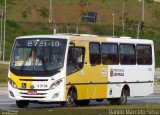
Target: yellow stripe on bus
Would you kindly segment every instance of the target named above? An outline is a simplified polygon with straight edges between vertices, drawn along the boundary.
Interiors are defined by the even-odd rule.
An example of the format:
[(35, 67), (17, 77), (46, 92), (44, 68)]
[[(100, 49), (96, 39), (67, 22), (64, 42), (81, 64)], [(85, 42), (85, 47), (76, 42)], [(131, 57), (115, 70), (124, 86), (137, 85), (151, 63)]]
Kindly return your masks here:
[(32, 85), (32, 81), (22, 81), (19, 79), (27, 80), (28, 79), (32, 79), (32, 77), (30, 76), (17, 76), (10, 72), (10, 79), (13, 80), (16, 85), (18, 89), (24, 89), (23, 86), (22, 88), (22, 84), (26, 83), (24, 84), (26, 84), (26, 88), (25, 89), (32, 89), (29, 87)]

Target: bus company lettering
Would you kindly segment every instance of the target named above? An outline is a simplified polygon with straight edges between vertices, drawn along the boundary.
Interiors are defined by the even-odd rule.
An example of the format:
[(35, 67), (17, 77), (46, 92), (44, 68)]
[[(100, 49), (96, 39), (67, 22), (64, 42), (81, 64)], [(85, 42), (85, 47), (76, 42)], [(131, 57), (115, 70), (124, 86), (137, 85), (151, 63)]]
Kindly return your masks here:
[(119, 76), (124, 76), (124, 69), (115, 69), (111, 68), (110, 73), (110, 77)]

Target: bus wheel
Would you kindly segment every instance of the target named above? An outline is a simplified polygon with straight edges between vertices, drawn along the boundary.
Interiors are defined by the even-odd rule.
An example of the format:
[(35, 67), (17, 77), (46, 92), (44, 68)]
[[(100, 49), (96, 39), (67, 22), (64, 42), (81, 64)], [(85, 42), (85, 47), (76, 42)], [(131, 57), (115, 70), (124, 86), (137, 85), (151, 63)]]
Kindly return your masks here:
[(119, 105), (123, 105), (127, 103), (127, 93), (128, 95), (127, 90), (122, 90), (121, 97), (117, 99), (117, 104)]
[(116, 105), (117, 103), (117, 99), (113, 99), (115, 98), (111, 99), (110, 100), (110, 105)]
[(16, 101), (17, 106), (20, 108), (27, 108), (29, 104), (29, 101)]
[(66, 102), (63, 103), (62, 106), (69, 107), (75, 107), (77, 102), (77, 95), (75, 91), (73, 90), (75, 89), (71, 89), (68, 93), (67, 97)]
[(77, 105), (81, 106), (85, 106), (89, 105), (90, 101), (91, 100), (79, 100), (78, 102), (77, 100)]
[(105, 99), (96, 99), (97, 102), (101, 102)]

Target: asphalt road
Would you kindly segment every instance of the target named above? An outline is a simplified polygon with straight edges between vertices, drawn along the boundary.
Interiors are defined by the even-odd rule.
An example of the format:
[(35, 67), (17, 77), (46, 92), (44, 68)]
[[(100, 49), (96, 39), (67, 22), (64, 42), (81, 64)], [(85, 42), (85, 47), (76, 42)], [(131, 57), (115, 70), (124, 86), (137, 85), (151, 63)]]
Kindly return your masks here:
[[(0, 88), (1, 89), (0, 92), (0, 110), (5, 109), (17, 109), (17, 107), (15, 101), (8, 98), (7, 92), (7, 88), (3, 87), (5, 88)], [(144, 104), (155, 103), (153, 104), (158, 103), (160, 103), (160, 94), (154, 94), (149, 96), (143, 97), (139, 97), (129, 98), (128, 100), (128, 104)], [(57, 104), (56, 105), (54, 104), (35, 104), (31, 103), (28, 108), (53, 108), (51, 107), (56, 108), (61, 106)], [(91, 106), (94, 105), (105, 105), (110, 103), (106, 101), (108, 100), (104, 100), (103, 102), (97, 102), (93, 100), (93, 102), (92, 100), (90, 104)]]

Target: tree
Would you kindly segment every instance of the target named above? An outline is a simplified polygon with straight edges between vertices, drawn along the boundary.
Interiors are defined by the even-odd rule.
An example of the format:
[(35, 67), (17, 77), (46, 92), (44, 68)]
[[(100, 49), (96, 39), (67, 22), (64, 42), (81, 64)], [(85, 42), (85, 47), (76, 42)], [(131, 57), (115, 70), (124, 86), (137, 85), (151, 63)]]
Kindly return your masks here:
[(48, 9), (44, 7), (42, 7), (39, 11), (40, 16), (45, 17), (43, 18), (48, 18), (49, 16), (49, 9)]

